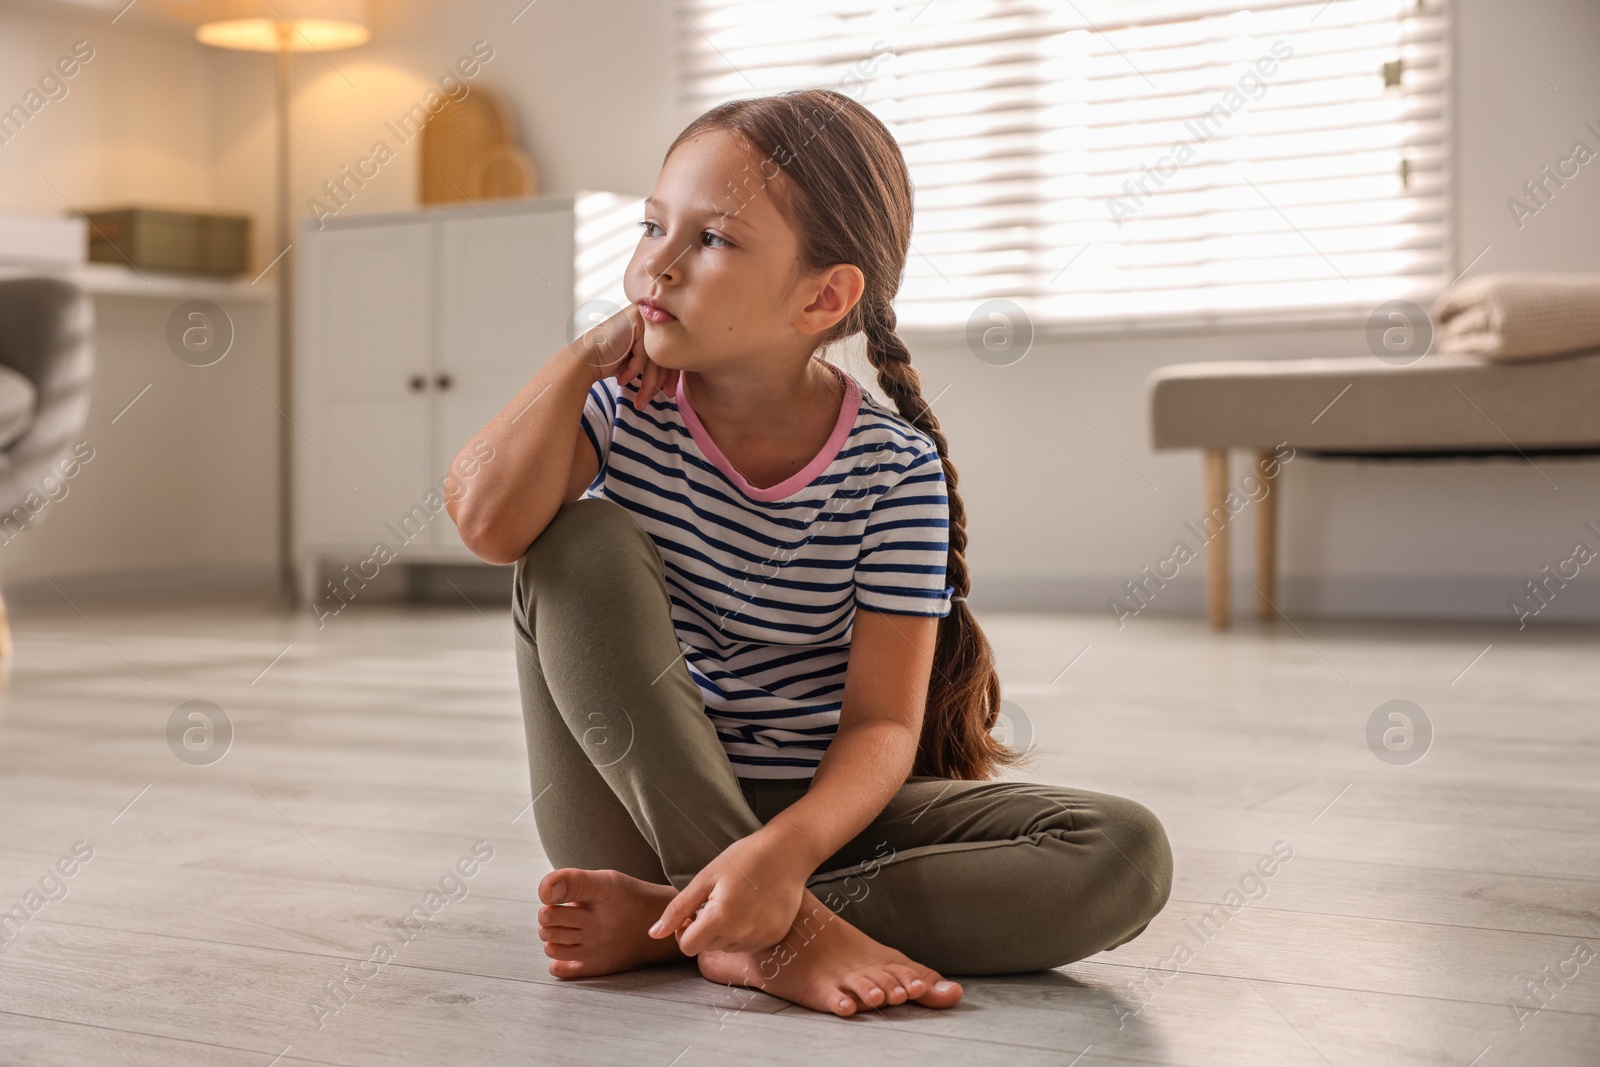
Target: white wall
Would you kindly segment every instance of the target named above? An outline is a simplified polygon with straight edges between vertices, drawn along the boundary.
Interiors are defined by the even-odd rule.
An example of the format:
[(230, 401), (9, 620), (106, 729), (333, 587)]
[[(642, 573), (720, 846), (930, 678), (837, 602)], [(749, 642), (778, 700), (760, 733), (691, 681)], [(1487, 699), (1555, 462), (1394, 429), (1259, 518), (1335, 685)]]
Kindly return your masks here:
[[(1149, 452), (1142, 385), (1151, 370), (1166, 363), (1217, 358), (1359, 354), (1367, 351), (1360, 328), (1043, 341), (1010, 369), (982, 365), (957, 339), (918, 338), (912, 348), (931, 395), (952, 384), (936, 406), (951, 442), (969, 512), (975, 603), (1104, 609), (1123, 581), (1162, 555), (1201, 508), (1197, 456)], [(534, 3), (513, 25), (517, 4), (395, 0), (377, 5), (374, 42), (361, 50), (295, 60), (293, 205), (301, 219), (321, 184), (387, 134), (382, 124), (408, 107), (477, 39), (496, 52), (474, 83), (497, 91), (512, 110), (547, 194), (588, 187), (643, 191), (653, 181), (663, 149), (688, 117), (677, 108), (674, 56), (683, 17), (658, 0), (592, 0), (583, 4)], [(1558, 491), (1525, 463), (1411, 466), (1320, 463), (1302, 457), (1284, 473), (1284, 607), (1293, 616), (1311, 613), (1478, 615), (1510, 619), (1505, 601), (1542, 567), (1567, 556), (1586, 519), (1600, 523), (1600, 464), (1539, 459)], [(69, 173), (82, 195), (189, 201), (250, 210), (258, 220), (257, 264), (271, 260), (271, 60), (199, 48), (178, 32), (140, 28), (92, 63), (52, 125), (39, 127), (35, 154), (17, 178), (0, 148), (0, 207), (55, 208), (38, 188), (38, 174)], [(1585, 47), (1600, 36), (1600, 8), (1577, 0), (1541, 4), (1537, 16), (1511, 0), (1474, 0), (1457, 15), (1459, 265), (1489, 247), (1474, 272), (1522, 269), (1600, 270), (1600, 181), (1587, 169), (1519, 233), (1504, 203), (1543, 164), (1567, 153), (1588, 119), (1600, 120), (1600, 76)], [(239, 439), (229, 461), (235, 480), (207, 509), (205, 558), (260, 566), (272, 560), (272, 525), (261, 516), (274, 466), (272, 441), (262, 434)], [(0, 70), (39, 68), (76, 31), (70, 18), (21, 18), (1, 7)], [(412, 143), (360, 192), (348, 211), (394, 210), (414, 203), (417, 155)], [(1152, 610), (1194, 610), (1202, 586), (1197, 565), (1161, 592)], [(1600, 600), (1580, 578), (1541, 620), (1581, 611), (1600, 618)], [(121, 544), (93, 561), (107, 569), (144, 565), (161, 554), (152, 548)], [(119, 97), (92, 102), (90, 76), (103, 76)], [(1253, 558), (1246, 520), (1234, 541), (1239, 564)], [(1093, 427), (1054, 393), (1053, 381), (1095, 422)], [(99, 501), (86, 499), (82, 521), (99, 520)], [(0, 97), (24, 87), (13, 77)]]
[[(959, 342), (916, 349), (933, 391), (956, 382), (938, 406), (959, 457), (972, 519), (974, 598), (1037, 605), (1072, 603), (1111, 614), (1104, 605), (1142, 566), (1165, 555), (1187, 521), (1201, 514), (1200, 461), (1193, 453), (1154, 454), (1148, 449), (1143, 387), (1146, 374), (1162, 364), (1206, 359), (1367, 354), (1363, 331), (1354, 329), (1044, 343), (1013, 368), (991, 369), (975, 361)], [(1478, 615), (1511, 620), (1506, 601), (1543, 568), (1569, 556), (1589, 519), (1600, 525), (1600, 462), (1537, 460), (1558, 490), (1526, 463), (1411, 465), (1324, 463), (1303, 459), (1290, 464), (1283, 482), (1285, 591), (1280, 603), (1292, 617), (1301, 613)], [(1458, 5), (1457, 30), (1458, 269), (1488, 247), (1473, 272), (1520, 270), (1600, 271), (1600, 174), (1583, 173), (1519, 232), (1504, 202), (1544, 165), (1568, 154), (1575, 139), (1600, 147), (1582, 123), (1600, 119), (1600, 76), (1587, 45), (1600, 37), (1600, 6), (1573, 0), (1529, 6), (1501, 0)], [(1600, 618), (1600, 577), (1590, 575), (1565, 589), (1540, 621), (1577, 614)], [(1198, 564), (1160, 592), (1151, 609), (1194, 610), (1203, 595)], [(1236, 565), (1254, 559), (1247, 513), (1233, 541)], [(1053, 380), (1127, 456), (1123, 457), (1049, 388)], [(1242, 580), (1235, 583), (1236, 604), (1253, 595)], [(1154, 490), (1128, 463), (1129, 459), (1160, 488)]]
[[(295, 60), (291, 205), (297, 225), (314, 217), (307, 203), (314, 196), (335, 207), (321, 187), (384, 140), (397, 155), (357, 192), (344, 210), (354, 214), (406, 209), (416, 204), (420, 141), (404, 144), (385, 126), (421, 100), (458, 59), (471, 55), (475, 42), (485, 42), (494, 54), (468, 86), (491, 89), (510, 110), (521, 145), (536, 163), (540, 193), (561, 194), (584, 188), (643, 190), (653, 181), (662, 152), (677, 130), (673, 73), (674, 10), (669, 3), (637, 0), (587, 0), (582, 4), (533, 3), (513, 24), (518, 5), (477, 0), (446, 5), (417, 0), (374, 3), (374, 40), (365, 47), (326, 56), (300, 55)], [(272, 234), (271, 57), (203, 50), (214, 95), (210, 129), (220, 196), (236, 195), (262, 214), (261, 233)], [(263, 264), (279, 250), (261, 248)]]
[(110, 16), (65, 4), (52, 5), (0, 3), (0, 108), (17, 103), (76, 41), (87, 41), (94, 54), (67, 83), (67, 96), (47, 104), (10, 143), (0, 144), (0, 210), (53, 214), (118, 204), (136, 198), (154, 205), (186, 205), (211, 201), (209, 78), (195, 42), (171, 31), (125, 19), (112, 26)]
[[(246, 588), (270, 575), (275, 556), (276, 416), (250, 383), (275, 396), (272, 316), (260, 302), (231, 307), (239, 337), (226, 359), (213, 368), (192, 368), (171, 356), (164, 339), (167, 318), (181, 300), (169, 297), (103, 296), (96, 298), (96, 368), (91, 409), (83, 435), (95, 456), (25, 531), (0, 546), (0, 575), (12, 600), (61, 604), (61, 594), (42, 580), (48, 577), (73, 599), (120, 587), (147, 597), (205, 588)], [(180, 207), (215, 205), (255, 207), (218, 194), (213, 158), (212, 76), (203, 47), (169, 28), (79, 6), (11, 3), (0, 7), (0, 106), (10, 107), (78, 41), (87, 41), (94, 54), (67, 83), (67, 95), (45, 105), (9, 143), (0, 144), (0, 210), (53, 215), (133, 204)]]

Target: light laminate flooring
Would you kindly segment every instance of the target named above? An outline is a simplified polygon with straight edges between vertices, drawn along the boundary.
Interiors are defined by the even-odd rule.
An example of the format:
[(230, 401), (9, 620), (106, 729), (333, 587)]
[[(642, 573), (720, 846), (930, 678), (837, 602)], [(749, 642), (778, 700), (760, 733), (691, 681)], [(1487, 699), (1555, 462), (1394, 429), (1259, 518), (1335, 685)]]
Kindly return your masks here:
[[(0, 1063), (96, 1065), (485, 1064), (892, 1064), (1449, 1065), (1600, 1064), (1600, 664), (1595, 629), (1424, 624), (1243, 624), (1223, 635), (1188, 620), (1027, 614), (982, 616), (1001, 660), (1010, 738), (1033, 737), (1040, 758), (1016, 777), (1125, 794), (1148, 804), (1165, 822), (1177, 861), (1172, 903), (1138, 940), (1055, 972), (965, 980), (966, 999), (951, 1012), (902, 1005), (843, 1020), (703, 980), (691, 966), (660, 967), (576, 983), (553, 980), (535, 930), (536, 882), (549, 868), (533, 826), (507, 605), (354, 605), (319, 630), (310, 616), (259, 609), (106, 607), (23, 617), (0, 713), (0, 913), (22, 909), (0, 944)], [(1381, 761), (1367, 741), (1372, 712), (1394, 698), (1414, 702), (1432, 723), (1427, 755), (1405, 766)], [(175, 709), (192, 700), (222, 707), (234, 734), (218, 762), (180, 760), (168, 736)], [(473, 848), (490, 857), (409, 937), (395, 926)], [(1294, 852), (1268, 879), (1251, 872), (1279, 841)], [(224, 743), (187, 714), (200, 759)], [(1202, 926), (1241, 886), (1249, 902)], [(325, 991), (343, 979), (342, 1005)]]

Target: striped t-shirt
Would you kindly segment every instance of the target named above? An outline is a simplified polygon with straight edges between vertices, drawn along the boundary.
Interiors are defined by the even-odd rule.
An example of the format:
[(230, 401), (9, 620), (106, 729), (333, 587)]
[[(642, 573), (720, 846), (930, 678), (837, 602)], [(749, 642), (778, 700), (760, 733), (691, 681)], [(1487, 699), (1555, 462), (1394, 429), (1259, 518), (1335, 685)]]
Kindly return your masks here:
[(638, 386), (606, 378), (592, 386), (581, 422), (599, 458), (599, 472), (584, 495), (619, 502), (651, 537), (663, 558), (674, 629), (708, 714), (738, 777), (810, 778), (837, 730), (855, 609), (938, 617), (948, 614), (953, 588), (945, 585), (949, 510), (942, 464), (931, 439), (863, 389), (853, 375), (825, 360), (846, 388), (837, 423), (820, 452), (800, 471), (769, 488), (752, 487), (722, 453), (694, 413), (681, 375), (675, 401), (659, 392), (643, 413), (633, 407)]

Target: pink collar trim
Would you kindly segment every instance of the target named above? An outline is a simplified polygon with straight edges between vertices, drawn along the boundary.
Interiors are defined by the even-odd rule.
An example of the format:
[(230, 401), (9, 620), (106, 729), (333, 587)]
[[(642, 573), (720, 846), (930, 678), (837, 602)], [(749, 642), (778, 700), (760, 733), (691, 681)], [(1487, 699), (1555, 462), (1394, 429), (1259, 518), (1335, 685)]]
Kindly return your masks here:
[(839, 454), (854, 424), (859, 411), (861, 396), (860, 388), (854, 377), (825, 359), (821, 362), (842, 379), (846, 389), (837, 420), (828, 439), (816, 456), (799, 471), (775, 485), (765, 488), (755, 487), (737, 470), (711, 438), (691, 406), (684, 376), (679, 376), (676, 400), (693, 440), (708, 459), (745, 497), (762, 502), (778, 501), (806, 487), (828, 467)]

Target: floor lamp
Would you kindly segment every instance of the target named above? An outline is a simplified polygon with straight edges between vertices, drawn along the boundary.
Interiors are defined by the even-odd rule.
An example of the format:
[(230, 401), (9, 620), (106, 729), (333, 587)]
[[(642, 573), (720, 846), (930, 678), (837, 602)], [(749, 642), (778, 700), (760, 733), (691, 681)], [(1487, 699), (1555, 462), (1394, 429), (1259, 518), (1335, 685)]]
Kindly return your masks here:
[(365, 0), (231, 0), (214, 5), (216, 17), (197, 26), (196, 37), (202, 43), (219, 48), (276, 53), (276, 239), (269, 253), (280, 257), (278, 279), (278, 375), (280, 404), (288, 425), (280, 427), (279, 470), (279, 588), (292, 607), (298, 606), (293, 555), (293, 270), (293, 229), (289, 204), (291, 59), (293, 53), (314, 51), (322, 53), (363, 45), (370, 39)]

